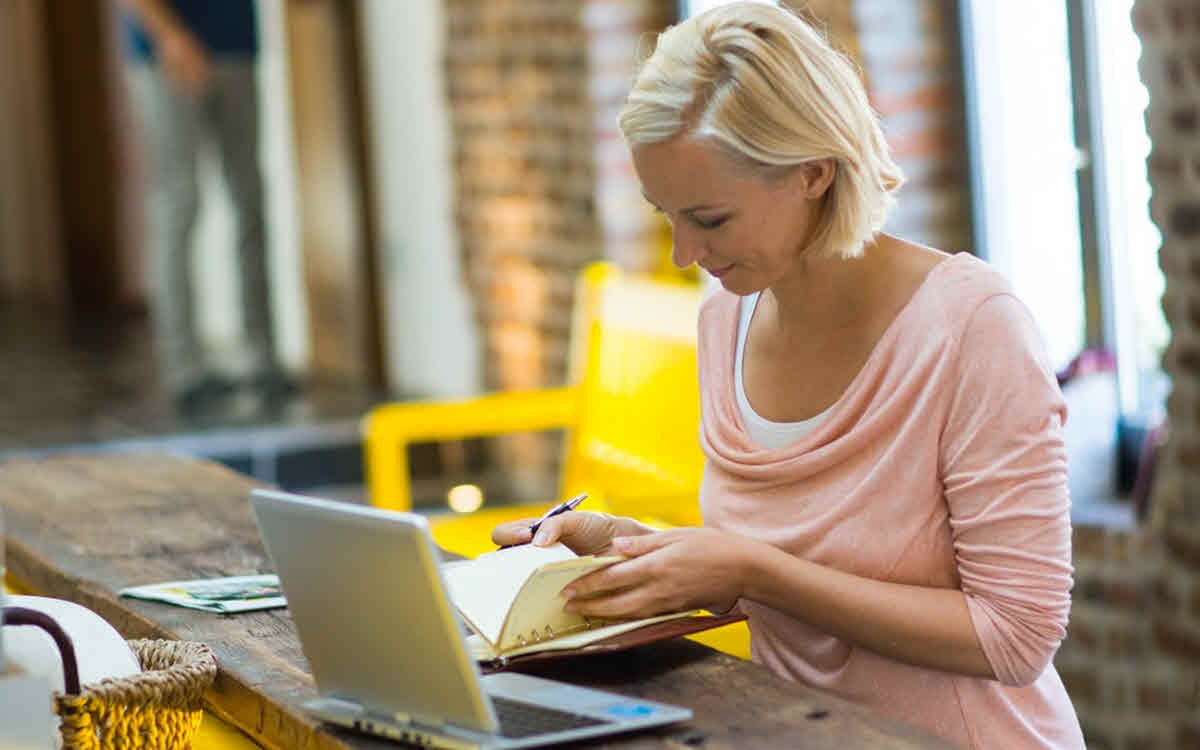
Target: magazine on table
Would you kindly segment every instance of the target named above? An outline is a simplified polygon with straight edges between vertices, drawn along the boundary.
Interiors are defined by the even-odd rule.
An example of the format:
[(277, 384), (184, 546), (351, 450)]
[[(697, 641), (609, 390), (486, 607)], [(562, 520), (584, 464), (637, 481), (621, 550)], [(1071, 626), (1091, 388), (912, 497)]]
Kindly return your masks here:
[(118, 592), (121, 596), (162, 602), (183, 607), (225, 614), (283, 607), (287, 606), (276, 574), (261, 574), (166, 582), (125, 588)]

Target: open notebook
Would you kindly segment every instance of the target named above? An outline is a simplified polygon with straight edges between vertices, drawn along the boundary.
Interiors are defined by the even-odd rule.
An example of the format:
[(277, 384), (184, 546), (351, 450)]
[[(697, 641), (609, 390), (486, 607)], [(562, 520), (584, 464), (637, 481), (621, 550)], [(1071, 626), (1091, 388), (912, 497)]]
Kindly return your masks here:
[(619, 561), (621, 557), (577, 556), (563, 544), (548, 547), (522, 545), (482, 555), (474, 560), (446, 565), (443, 570), (452, 601), (474, 633), (467, 641), (473, 655), (479, 662), (545, 651), (574, 649), (652, 624), (699, 614), (697, 610), (674, 613), (649, 618), (614, 622), (591, 618), (564, 610), (565, 601), (559, 592), (575, 579)]

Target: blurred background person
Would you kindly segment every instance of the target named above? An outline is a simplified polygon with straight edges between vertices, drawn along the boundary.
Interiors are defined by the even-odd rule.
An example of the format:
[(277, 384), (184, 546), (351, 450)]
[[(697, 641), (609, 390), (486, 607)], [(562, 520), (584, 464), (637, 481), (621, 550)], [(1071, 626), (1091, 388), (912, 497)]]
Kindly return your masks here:
[[(279, 364), (272, 318), (266, 254), (263, 184), (259, 164), (259, 106), (256, 71), (259, 44), (255, 0), (123, 0), (130, 99), (141, 126), (149, 164), (146, 239), (150, 262), (152, 314), (157, 355), (175, 405), (187, 414), (209, 408), (243, 385), (261, 397), (265, 406), (277, 406), (296, 391), (296, 384)], [(198, 151), (205, 143), (213, 144), (230, 198), (235, 222), (234, 250), (239, 279), (244, 336), (249, 352), (249, 365), (240, 381), (211, 361), (197, 332), (193, 272), (193, 237), (199, 209)]]

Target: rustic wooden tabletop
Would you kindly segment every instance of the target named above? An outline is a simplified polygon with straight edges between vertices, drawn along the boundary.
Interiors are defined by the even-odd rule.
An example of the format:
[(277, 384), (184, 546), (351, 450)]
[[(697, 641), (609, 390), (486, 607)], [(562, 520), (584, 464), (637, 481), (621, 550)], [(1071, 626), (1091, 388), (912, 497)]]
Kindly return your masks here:
[[(299, 711), (299, 703), (315, 696), (315, 688), (287, 609), (219, 616), (153, 602), (118, 598), (114, 592), (127, 586), (179, 579), (271, 572), (249, 508), (248, 495), (255, 482), (213, 463), (177, 457), (141, 455), (90, 455), (0, 461), (0, 505), (4, 512), (8, 574), (44, 595), (76, 601), (100, 614), (128, 638), (176, 638), (206, 642), (217, 655), (221, 670), (206, 699), (210, 709), (268, 748), (393, 748), (397, 745), (319, 724)], [(822, 749), (946, 747), (939, 740), (820, 692), (776, 678), (761, 667), (682, 639), (611, 655), (584, 657), (528, 670), (547, 677), (691, 707), (694, 720), (657, 731), (586, 743), (586, 747), (794, 748)]]

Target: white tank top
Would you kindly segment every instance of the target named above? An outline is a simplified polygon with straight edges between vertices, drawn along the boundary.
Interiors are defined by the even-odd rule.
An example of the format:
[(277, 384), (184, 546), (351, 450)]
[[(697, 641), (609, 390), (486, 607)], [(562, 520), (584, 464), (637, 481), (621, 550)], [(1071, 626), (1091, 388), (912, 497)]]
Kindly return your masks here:
[(761, 293), (757, 292), (741, 298), (737, 341), (734, 368), (734, 381), (736, 402), (744, 425), (751, 438), (762, 447), (769, 449), (782, 447), (798, 440), (818, 427), (832, 407), (809, 419), (793, 422), (776, 422), (765, 419), (755, 412), (746, 395), (742, 375), (745, 344), (749, 325), (757, 305)]

